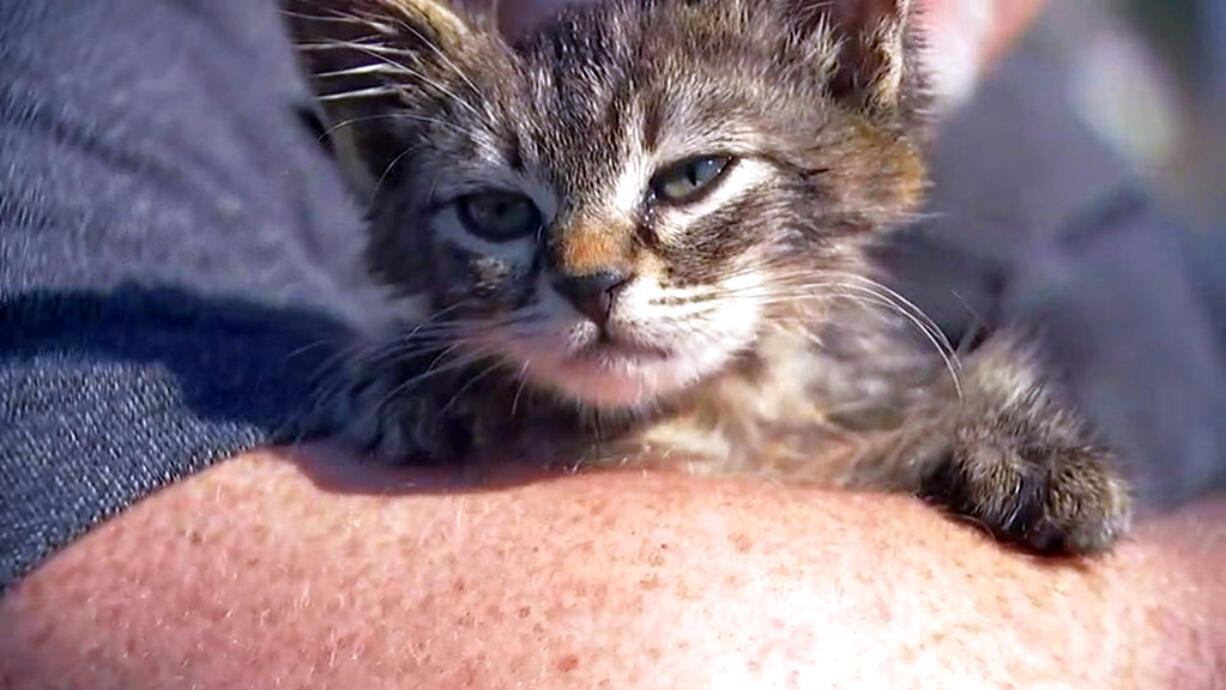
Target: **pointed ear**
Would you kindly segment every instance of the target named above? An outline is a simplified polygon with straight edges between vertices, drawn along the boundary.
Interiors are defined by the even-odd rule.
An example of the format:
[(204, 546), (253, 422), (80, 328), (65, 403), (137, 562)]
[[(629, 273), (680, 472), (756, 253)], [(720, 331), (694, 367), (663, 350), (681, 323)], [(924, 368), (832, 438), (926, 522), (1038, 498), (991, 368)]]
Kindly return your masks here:
[(328, 139), (348, 180), (360, 193), (370, 191), (404, 149), (405, 117), (394, 117), (415, 101), (424, 103), (433, 98), (448, 99), (476, 96), (467, 92), (462, 69), (479, 29), (439, 0), (347, 0), (343, 2), (320, 0), (282, 0), (284, 13), (304, 69), (321, 110)]
[[(352, 65), (371, 65), (428, 67), (446, 64), (450, 56), (461, 53), (480, 29), (479, 21), (466, 19), (444, 0), (280, 0), (293, 37), (308, 66), (315, 67), (310, 73), (336, 72)], [(482, 17), (488, 23), (494, 20)]]
[(831, 0), (825, 4), (826, 19), (839, 45), (837, 63), (831, 77), (830, 88), (832, 95), (872, 112), (897, 111), (902, 108), (910, 90), (920, 88), (917, 39), (914, 33), (910, 0)]

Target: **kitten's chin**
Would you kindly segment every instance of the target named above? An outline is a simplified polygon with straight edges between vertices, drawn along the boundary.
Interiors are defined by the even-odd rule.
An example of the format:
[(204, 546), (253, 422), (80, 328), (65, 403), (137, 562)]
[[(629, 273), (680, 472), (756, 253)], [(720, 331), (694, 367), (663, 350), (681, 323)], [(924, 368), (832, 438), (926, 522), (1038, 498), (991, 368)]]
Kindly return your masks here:
[(538, 386), (547, 388), (587, 406), (606, 409), (641, 410), (688, 388), (722, 368), (730, 358), (731, 353), (721, 353), (710, 347), (693, 352), (674, 351), (642, 346), (601, 343), (568, 354), (539, 352), (523, 359), (526, 377)]

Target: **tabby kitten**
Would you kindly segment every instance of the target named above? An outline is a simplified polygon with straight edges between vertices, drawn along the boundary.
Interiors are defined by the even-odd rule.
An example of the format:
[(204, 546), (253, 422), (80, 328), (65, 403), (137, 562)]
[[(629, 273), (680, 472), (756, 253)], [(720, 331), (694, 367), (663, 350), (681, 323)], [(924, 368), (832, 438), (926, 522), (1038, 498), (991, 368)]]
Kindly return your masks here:
[(931, 322), (877, 281), (865, 248), (914, 214), (924, 193), (925, 97), (918, 36), (906, 0), (612, 0), (568, 11), (516, 43), (508, 43), (486, 17), (468, 18), (437, 0), (288, 0), (287, 11), (342, 163), (369, 195), (369, 270), (416, 310), (387, 341), (353, 358), (344, 414), (349, 434), (384, 454), (421, 461), (527, 453), (596, 462), (684, 462), (698, 472), (741, 472), (830, 485), (914, 492), (985, 525), (997, 536), (1042, 553), (1087, 553), (1108, 549), (1126, 529), (1131, 500), (1109, 454), (1092, 443), (1075, 416), (1052, 399), (1029, 350), (1000, 333), (959, 363)]

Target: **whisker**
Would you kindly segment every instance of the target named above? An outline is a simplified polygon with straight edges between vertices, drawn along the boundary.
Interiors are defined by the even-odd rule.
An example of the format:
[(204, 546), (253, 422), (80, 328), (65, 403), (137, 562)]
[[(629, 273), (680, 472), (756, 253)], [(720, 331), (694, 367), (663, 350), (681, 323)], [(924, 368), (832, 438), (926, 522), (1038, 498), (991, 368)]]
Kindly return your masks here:
[[(393, 69), (389, 74), (407, 76), (430, 86), (451, 101), (467, 109), (480, 119), (485, 116), (468, 102), (442, 84), (406, 64), (392, 60), (391, 57), (404, 57), (412, 59), (416, 57), (416, 53), (410, 50), (377, 43), (363, 43), (356, 41), (332, 40), (318, 43), (299, 43), (298, 50), (311, 51), (333, 49), (347, 49), (364, 53)], [(395, 86), (387, 85), (365, 89), (349, 93), (360, 93), (372, 95), (387, 95), (399, 93), (409, 84), (400, 83)], [(392, 89), (382, 94), (373, 93), (372, 89)], [(336, 96), (319, 96), (318, 100), (331, 100)]]
[(452, 396), (447, 403), (440, 410), (440, 414), (447, 412), (463, 395), (467, 391), (480, 380), (496, 370), (502, 366), (501, 361), (494, 361), (491, 365), (480, 372), (470, 377)]
[[(957, 395), (962, 396), (961, 382), (958, 373), (960, 366), (956, 351), (945, 335), (931, 318), (916, 305), (890, 288), (870, 278), (855, 273), (822, 271), (805, 273), (797, 270), (793, 277), (806, 278), (805, 282), (798, 284), (790, 283), (776, 275), (775, 280), (782, 280), (786, 285), (785, 289), (758, 286), (741, 289), (724, 289), (721, 295), (734, 298), (749, 299), (761, 304), (793, 302), (799, 297), (819, 298), (823, 297), (842, 296), (862, 304), (879, 306), (903, 318), (916, 328), (933, 347), (940, 357), (951, 378)], [(811, 280), (815, 276), (828, 279)]]
[(343, 92), (316, 96), (316, 100), (324, 103), (356, 99), (382, 97), (399, 94), (399, 90), (395, 88), (386, 86), (378, 86), (359, 89)]
[(372, 192), (377, 193), (381, 188), (387, 177), (399, 162), (406, 156), (413, 152), (422, 149), (421, 145), (408, 147), (397, 155), (387, 164), (374, 185)]
[(363, 26), (368, 27), (386, 35), (393, 35), (394, 31), (390, 26), (377, 20), (374, 15), (364, 16), (343, 12), (335, 8), (320, 7), (321, 10), (329, 11), (329, 15), (314, 15), (282, 8), (281, 13), (288, 16), (311, 21), (328, 22)]
[(399, 74), (400, 70), (384, 63), (369, 63), (359, 66), (338, 70), (311, 73), (310, 77), (314, 79), (327, 79), (368, 74)]
[[(844, 272), (818, 271), (817, 275), (837, 276), (836, 280), (807, 281), (801, 284), (787, 284), (789, 290), (808, 290), (838, 286), (867, 291), (895, 304), (902, 310), (918, 321), (916, 325), (938, 341), (942, 349), (950, 354), (956, 351), (944, 333), (928, 315), (915, 304), (892, 289), (868, 277), (854, 273)], [(814, 276), (814, 272), (797, 272), (792, 277), (809, 279)], [(848, 284), (847, 280), (857, 281), (862, 284), (853, 286)], [(787, 281), (789, 277), (775, 277), (776, 281)], [(740, 291), (732, 290), (726, 294), (733, 294)]]
[(381, 120), (386, 119), (397, 120), (401, 119), (428, 123), (448, 128), (457, 133), (467, 136), (475, 136), (474, 132), (465, 129), (454, 124), (438, 118), (427, 117), (404, 112), (395, 112), (349, 118), (338, 122), (323, 131), (320, 140), (343, 128), (374, 120)]
[(455, 72), (468, 86), (476, 96), (481, 97), (481, 91), (471, 80), (466, 73), (461, 70), (433, 41), (424, 36), (413, 27), (402, 21), (397, 21), (398, 25), (414, 34), (417, 38), (427, 45), (444, 64)]
[(867, 283), (877, 289), (883, 291), (894, 299), (900, 302), (918, 316), (925, 320), (931, 327), (935, 333), (939, 334), (943, 346), (950, 352), (954, 351), (952, 344), (931, 318), (920, 308), (901, 294), (889, 287), (866, 276), (850, 273), (845, 275), (852, 279)]
[(480, 359), (482, 357), (474, 355), (458, 357), (450, 363), (440, 366), (439, 362), (458, 347), (458, 345), (449, 348), (435, 358), (423, 373), (409, 377), (392, 388), (376, 403), (375, 409), (381, 409), (396, 397), (411, 387), (427, 379), (465, 367)]
[(869, 297), (857, 296), (858, 300), (869, 300), (873, 303), (883, 306), (902, 316), (912, 323), (927, 339), (938, 353), (950, 375), (957, 397), (962, 398), (961, 385), (957, 371), (960, 366), (955, 355), (942, 346), (940, 340), (927, 329), (919, 319), (891, 302), (874, 296)]
[(384, 60), (392, 67), (404, 67), (404, 66), (386, 59), (384, 56), (401, 56), (412, 57), (414, 52), (407, 49), (393, 47), (378, 43), (365, 43), (355, 40), (328, 39), (324, 41), (314, 42), (302, 42), (294, 44), (298, 51), (311, 52), (348, 49), (366, 53)]
[(513, 419), (516, 414), (520, 397), (526, 387), (527, 381), (526, 375), (531, 363), (530, 359), (524, 362), (516, 376), (519, 381), (516, 392), (513, 398), (510, 415)]

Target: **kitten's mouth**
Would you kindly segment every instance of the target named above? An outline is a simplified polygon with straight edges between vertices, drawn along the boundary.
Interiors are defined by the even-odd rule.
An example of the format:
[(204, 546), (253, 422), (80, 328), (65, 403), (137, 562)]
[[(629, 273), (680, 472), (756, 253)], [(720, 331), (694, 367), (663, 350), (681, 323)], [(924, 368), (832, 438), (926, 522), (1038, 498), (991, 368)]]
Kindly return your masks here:
[(657, 361), (669, 359), (674, 354), (669, 350), (659, 346), (641, 343), (610, 335), (606, 333), (601, 335), (596, 341), (574, 353), (574, 359), (584, 362), (595, 363), (615, 361), (620, 362), (630, 361), (637, 362)]
[(512, 364), (521, 368), (522, 375), (536, 384), (589, 406), (610, 409), (641, 409), (689, 387), (723, 367), (736, 350), (744, 346), (744, 338), (719, 338), (720, 332), (710, 333), (695, 326), (682, 331), (631, 327), (601, 329), (591, 322), (566, 324), (556, 330), (534, 333), (527, 337), (510, 337), (499, 341), (498, 347)]
[(705, 372), (697, 370), (692, 357), (687, 357), (684, 350), (628, 338), (624, 336), (590, 333), (586, 342), (559, 343), (518, 341), (508, 354), (516, 362), (523, 362), (524, 374), (536, 382), (586, 404), (606, 408), (635, 408), (688, 385)]

